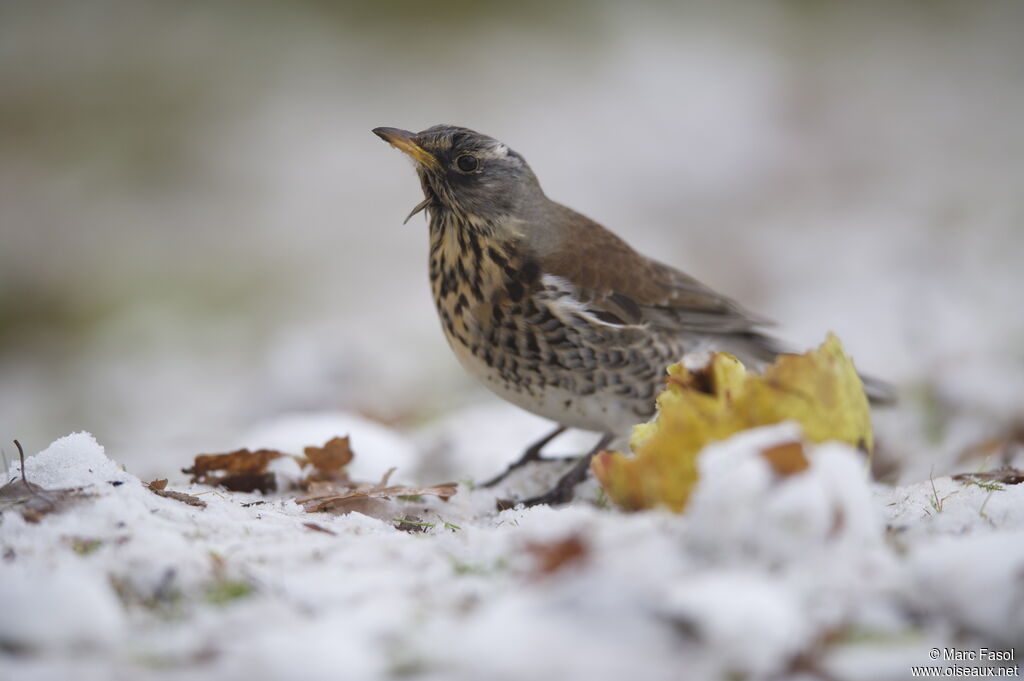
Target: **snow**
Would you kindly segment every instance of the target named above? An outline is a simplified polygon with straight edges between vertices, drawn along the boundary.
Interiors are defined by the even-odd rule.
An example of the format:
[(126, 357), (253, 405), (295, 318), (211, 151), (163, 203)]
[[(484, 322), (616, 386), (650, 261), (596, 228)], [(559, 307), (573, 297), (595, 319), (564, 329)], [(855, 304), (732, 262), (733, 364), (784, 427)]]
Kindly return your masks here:
[[(684, 515), (660, 511), (626, 514), (598, 505), (592, 482), (569, 507), (495, 510), (494, 499), (552, 480), (565, 465), (533, 465), (495, 491), (463, 485), (451, 500), (392, 501), (382, 517), (303, 512), (290, 495), (237, 494), (189, 484), (177, 473), (168, 488), (202, 496), (206, 509), (154, 495), (86, 433), (68, 435), (26, 461), (28, 479), (49, 489), (80, 487), (90, 496), (33, 524), (7, 509), (0, 520), (0, 678), (373, 679), (613, 679), (817, 678), (815, 670), (843, 679), (906, 678), (911, 664), (928, 664), (931, 647), (1008, 649), (1024, 639), (1024, 484), (994, 490), (941, 477), (895, 488), (871, 482), (863, 455), (842, 444), (808, 445), (809, 469), (783, 478), (773, 472), (759, 450), (800, 436), (797, 425), (781, 424), (742, 433), (707, 448), (700, 456), (701, 480)], [(320, 415), (267, 424), (251, 441), (299, 447), (305, 437), (325, 438), (335, 424), (352, 428), (357, 461), (362, 441), (378, 466), (407, 465), (411, 443), (377, 424), (367, 429), (357, 415)], [(535, 550), (571, 538), (583, 542), (583, 556), (545, 573)], [(399, 531), (389, 515), (393, 512), (434, 524), (420, 532)]]

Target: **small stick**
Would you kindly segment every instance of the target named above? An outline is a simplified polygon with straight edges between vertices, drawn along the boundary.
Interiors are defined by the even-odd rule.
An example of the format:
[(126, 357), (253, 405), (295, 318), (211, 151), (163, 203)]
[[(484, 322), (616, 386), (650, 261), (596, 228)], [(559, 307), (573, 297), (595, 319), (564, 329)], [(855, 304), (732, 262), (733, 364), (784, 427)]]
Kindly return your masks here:
[(37, 485), (34, 485), (28, 482), (26, 475), (25, 458), (22, 446), (18, 440), (14, 439), (13, 441), (19, 451), (19, 455), (21, 467), (21, 478), (26, 488), (34, 495), (44, 499), (47, 503), (54, 504), (43, 492), (47, 491)]
[(24, 452), (22, 446), (18, 440), (14, 438), (13, 442), (16, 446), (18, 450), (20, 459), (21, 467), (21, 474), (22, 480), (27, 486), (28, 482), (26, 477), (25, 466), (25, 459)]

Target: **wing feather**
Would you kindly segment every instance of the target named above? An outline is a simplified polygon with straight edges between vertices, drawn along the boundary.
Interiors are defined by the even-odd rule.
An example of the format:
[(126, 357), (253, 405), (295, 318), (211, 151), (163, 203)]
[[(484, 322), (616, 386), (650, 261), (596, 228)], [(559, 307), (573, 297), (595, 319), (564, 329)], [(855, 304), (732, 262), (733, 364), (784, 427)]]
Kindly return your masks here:
[(629, 324), (647, 323), (683, 332), (687, 331), (713, 334), (755, 332), (770, 322), (748, 312), (734, 301), (678, 270), (639, 254), (624, 241), (594, 221), (565, 208), (568, 215), (562, 216), (566, 231), (564, 242), (570, 244), (569, 248), (560, 248), (542, 257), (540, 263), (543, 271), (565, 279), (577, 289), (579, 298), (599, 316), (603, 314)]

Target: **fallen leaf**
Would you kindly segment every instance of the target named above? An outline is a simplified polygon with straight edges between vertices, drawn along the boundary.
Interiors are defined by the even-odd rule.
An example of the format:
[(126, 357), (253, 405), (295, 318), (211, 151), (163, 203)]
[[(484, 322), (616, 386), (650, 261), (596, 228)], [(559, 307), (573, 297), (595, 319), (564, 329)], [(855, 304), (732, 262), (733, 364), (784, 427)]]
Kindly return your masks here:
[(999, 484), (1014, 485), (1024, 483), (1024, 471), (1011, 467), (1007, 467), (987, 472), (964, 473), (953, 475), (951, 479), (963, 482), (982, 482), (990, 484)]
[(254, 451), (247, 449), (241, 449), (232, 452), (221, 454), (201, 454), (196, 456), (192, 467), (181, 470), (192, 476), (191, 482), (223, 487), (231, 491), (250, 492), (258, 490), (265, 493), (277, 489), (274, 474), (265, 471), (270, 461), (288, 455), (276, 450), (262, 449)]
[(764, 449), (761, 453), (776, 473), (782, 476), (789, 476), (806, 470), (809, 466), (802, 442), (792, 441), (783, 443)]
[(23, 479), (18, 479), (0, 487), (0, 515), (7, 510), (17, 510), (27, 522), (35, 523), (48, 514), (62, 511), (82, 499), (88, 498), (94, 495), (83, 492), (83, 488), (53, 489), (47, 489)]
[(64, 510), (79, 500), (93, 496), (79, 488), (49, 490), (28, 481), (25, 471), (25, 458), (23, 448), (18, 440), (13, 440), (20, 454), (21, 476), (0, 487), (0, 514), (9, 509), (17, 509), (27, 522), (36, 523), (45, 515)]
[(167, 479), (159, 479), (150, 482), (146, 485), (149, 490), (159, 496), (176, 500), (197, 507), (204, 508), (207, 506), (206, 502), (193, 495), (181, 492), (171, 491), (165, 489), (168, 482)]
[(304, 450), (304, 455), (318, 472), (326, 474), (338, 474), (354, 457), (350, 444), (349, 436), (337, 437), (330, 440), (321, 447), (308, 446)]
[[(749, 373), (739, 361), (728, 353), (714, 353), (706, 368), (692, 372), (679, 363), (668, 368), (667, 388), (657, 397), (658, 413), (654, 421), (635, 426), (630, 440), (631, 458), (617, 452), (601, 452), (593, 460), (592, 469), (611, 500), (628, 510), (665, 506), (676, 512), (682, 511), (698, 478), (697, 457), (704, 446), (750, 428), (791, 420), (800, 423), (805, 437), (812, 442), (840, 440), (870, 451), (872, 443), (869, 405), (861, 380), (837, 337), (831, 334), (819, 348), (801, 355), (782, 355), (760, 375)], [(800, 466), (793, 454), (775, 454), (787, 467)]]
[(309, 494), (296, 500), (308, 512), (317, 512), (329, 510), (347, 512), (355, 510), (355, 506), (368, 499), (393, 499), (404, 496), (425, 495), (437, 496), (446, 500), (456, 493), (457, 483), (450, 483), (421, 487), (412, 487), (400, 485), (388, 486), (388, 480), (395, 469), (391, 468), (378, 483), (352, 482), (348, 483), (324, 482), (312, 483)]
[(562, 570), (570, 566), (581, 563), (589, 554), (589, 548), (579, 535), (574, 534), (560, 540), (540, 543), (528, 543), (525, 548), (533, 557), (535, 561), (535, 575), (540, 576), (547, 576)]
[[(350, 481), (345, 468), (354, 458), (348, 436), (333, 438), (320, 447), (310, 446), (304, 448), (304, 457), (293, 457), (303, 466), (312, 469), (293, 486), (304, 491), (305, 495), (296, 500), (307, 512), (336, 511), (344, 513), (356, 511), (376, 517), (389, 518), (393, 515), (384, 508), (390, 500), (409, 501), (423, 495), (437, 496), (446, 500), (456, 493), (456, 483), (419, 487), (387, 484), (393, 468), (377, 483)], [(230, 453), (196, 456), (192, 467), (182, 471), (192, 476), (191, 482), (220, 486), (229, 490), (247, 492), (257, 490), (267, 492), (276, 490), (276, 476), (266, 469), (272, 460), (291, 455), (277, 450), (261, 449), (255, 451), (241, 449)], [(162, 490), (167, 481), (154, 481), (149, 488), (155, 493), (189, 503), (202, 502), (191, 495)], [(260, 502), (252, 502), (243, 506), (250, 506)], [(313, 530), (315, 523), (306, 526)], [(189, 496), (196, 501), (186, 501)]]

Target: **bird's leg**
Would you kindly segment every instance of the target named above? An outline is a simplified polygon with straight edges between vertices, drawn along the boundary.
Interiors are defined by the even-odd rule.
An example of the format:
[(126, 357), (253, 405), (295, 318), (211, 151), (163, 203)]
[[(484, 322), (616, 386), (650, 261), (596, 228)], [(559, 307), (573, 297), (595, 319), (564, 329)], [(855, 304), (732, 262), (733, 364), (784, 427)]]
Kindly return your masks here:
[(608, 446), (614, 436), (609, 433), (605, 433), (595, 446), (586, 454), (565, 474), (559, 480), (553, 488), (544, 494), (527, 499), (521, 502), (526, 507), (542, 504), (554, 505), (566, 503), (572, 500), (576, 485), (584, 480), (590, 467), (590, 463), (594, 455)]
[(530, 462), (541, 460), (540, 452), (548, 443), (566, 430), (566, 426), (559, 425), (557, 428), (529, 446), (520, 458), (510, 464), (506, 470), (495, 477), (478, 486), (485, 488), (494, 486), (503, 480), (512, 472)]

